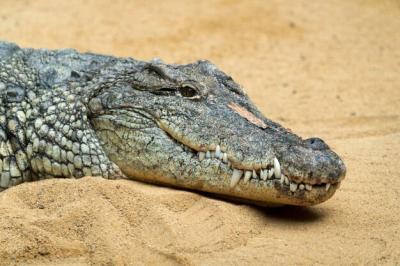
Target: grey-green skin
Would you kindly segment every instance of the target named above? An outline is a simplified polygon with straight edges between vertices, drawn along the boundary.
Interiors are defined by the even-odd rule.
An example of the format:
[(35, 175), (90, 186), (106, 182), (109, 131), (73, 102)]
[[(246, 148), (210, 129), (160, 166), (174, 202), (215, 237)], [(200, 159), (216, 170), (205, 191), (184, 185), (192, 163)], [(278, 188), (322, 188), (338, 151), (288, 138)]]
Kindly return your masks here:
[(87, 175), (100, 176), (111, 179), (126, 178), (194, 190), (209, 192), (225, 197), (263, 205), (289, 204), (294, 205), (313, 205), (325, 201), (334, 194), (346, 172), (344, 163), (322, 140), (315, 138), (303, 140), (278, 124), (267, 119), (257, 109), (240, 86), (209, 61), (200, 61), (186, 65), (168, 65), (158, 60), (143, 62), (128, 58), (119, 58), (88, 53), (79, 53), (74, 50), (44, 50), (22, 49), (13, 44), (0, 42), (0, 191), (23, 182), (49, 178), (79, 178)]

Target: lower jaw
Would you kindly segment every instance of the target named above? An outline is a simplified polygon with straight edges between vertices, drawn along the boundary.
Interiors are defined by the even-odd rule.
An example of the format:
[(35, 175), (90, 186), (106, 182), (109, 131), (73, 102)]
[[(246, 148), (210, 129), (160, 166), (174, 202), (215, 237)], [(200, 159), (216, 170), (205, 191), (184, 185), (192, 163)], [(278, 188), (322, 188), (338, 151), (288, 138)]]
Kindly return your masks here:
[(187, 176), (185, 169), (182, 170), (182, 176), (176, 175), (172, 176), (163, 171), (151, 169), (146, 169), (142, 171), (138, 168), (122, 167), (125, 174), (132, 179), (142, 181), (148, 183), (154, 183), (189, 190), (206, 192), (214, 194), (218, 197), (226, 198), (237, 201), (263, 206), (291, 205), (304, 206), (312, 206), (323, 202), (331, 198), (341, 183), (332, 184), (327, 191), (325, 186), (313, 186), (312, 191), (302, 190), (290, 191), (289, 186), (281, 183), (278, 179), (268, 180), (265, 181), (252, 179), (246, 183), (242, 180), (233, 188), (230, 187), (230, 179), (232, 172), (230, 168), (224, 165), (210, 165), (206, 168), (199, 168), (203, 170)]

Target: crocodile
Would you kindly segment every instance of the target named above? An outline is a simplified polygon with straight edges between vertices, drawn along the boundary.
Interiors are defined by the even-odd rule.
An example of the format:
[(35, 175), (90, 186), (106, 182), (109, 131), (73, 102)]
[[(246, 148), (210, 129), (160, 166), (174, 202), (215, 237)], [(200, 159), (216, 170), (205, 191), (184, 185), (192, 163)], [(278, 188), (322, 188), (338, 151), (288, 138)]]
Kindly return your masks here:
[(80, 178), (84, 176), (98, 176), (109, 179), (128, 179), (189, 190), (260, 205), (290, 205), (311, 206), (325, 201), (333, 195), (345, 176), (346, 168), (341, 158), (320, 138), (303, 139), (277, 123), (266, 118), (251, 101), (242, 87), (210, 61), (200, 60), (190, 64), (166, 64), (160, 59), (146, 61), (89, 53), (81, 53), (72, 49), (55, 50), (22, 48), (12, 43), (0, 42), (0, 191), (21, 183), (49, 178)]

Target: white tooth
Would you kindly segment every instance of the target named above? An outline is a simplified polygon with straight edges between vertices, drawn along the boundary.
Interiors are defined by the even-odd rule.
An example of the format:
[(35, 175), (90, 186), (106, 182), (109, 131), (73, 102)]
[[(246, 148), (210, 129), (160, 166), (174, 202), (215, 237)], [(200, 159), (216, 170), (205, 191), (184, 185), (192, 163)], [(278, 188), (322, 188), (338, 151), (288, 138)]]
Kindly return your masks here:
[(228, 163), (228, 160), (227, 153), (223, 153), (223, 158), (222, 159), (224, 163)]
[(236, 186), (243, 174), (243, 170), (233, 169), (233, 174), (232, 172), (230, 187), (232, 188)]
[(305, 188), (307, 191), (311, 191), (312, 189), (312, 185), (306, 184), (305, 183)]
[(271, 179), (274, 173), (274, 169), (272, 168), (268, 170), (268, 178)]
[(275, 178), (279, 179), (281, 176), (281, 169), (280, 164), (277, 158), (274, 158), (274, 170)]
[(211, 154), (210, 151), (207, 151), (205, 156), (207, 159), (211, 158)]
[(204, 160), (206, 154), (204, 152), (200, 152), (198, 153), (199, 159), (200, 161)]
[(273, 179), (271, 178), (273, 177), (269, 178), (269, 171), (270, 170), (266, 169), (264, 170), (266, 179), (271, 179)]
[(295, 192), (297, 190), (298, 184), (294, 183), (290, 183), (290, 190), (291, 192)]
[(220, 145), (217, 145), (215, 152), (215, 155), (218, 159), (220, 157), (221, 153)]
[(244, 182), (247, 183), (250, 179), (252, 175), (252, 171), (246, 171), (244, 177)]
[(264, 180), (267, 180), (268, 178), (268, 169), (264, 169), (263, 171), (264, 175)]
[(286, 185), (289, 185), (289, 180), (287, 176), (284, 176), (284, 181)]
[(228, 161), (227, 165), (229, 166), (227, 167), (231, 167), (231, 162)]
[(215, 158), (215, 152), (211, 151), (213, 152), (210, 152), (211, 156), (211, 158)]
[(300, 184), (299, 187), (300, 190), (304, 190), (305, 187), (304, 184)]
[(287, 177), (283, 174), (281, 174), (281, 179), (280, 177), (281, 183), (286, 183), (284, 184), (289, 185), (289, 181)]
[(328, 191), (331, 185), (330, 183), (327, 183), (325, 189), (327, 191)]
[(257, 174), (255, 170), (253, 170), (252, 175), (253, 179), (257, 179), (258, 178)]
[(261, 168), (260, 174), (260, 178), (265, 181), (266, 179), (267, 181), (267, 172), (266, 171), (268, 170), (262, 170)]

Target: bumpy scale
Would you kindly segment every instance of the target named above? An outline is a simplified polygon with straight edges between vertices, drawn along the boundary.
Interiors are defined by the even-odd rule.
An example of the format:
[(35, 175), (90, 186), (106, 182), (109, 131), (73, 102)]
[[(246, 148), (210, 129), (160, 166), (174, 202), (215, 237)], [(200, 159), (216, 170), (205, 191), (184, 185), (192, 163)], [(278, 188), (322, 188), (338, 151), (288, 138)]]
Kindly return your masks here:
[(86, 100), (81, 88), (77, 83), (67, 87), (61, 85), (48, 89), (35, 70), (31, 68), (23, 61), (24, 55), (23, 51), (18, 51), (0, 61), (0, 113), (0, 190), (16, 185), (23, 182), (53, 177), (73, 177), (77, 178), (87, 175), (102, 176), (106, 178), (113, 178), (124, 177), (118, 167), (108, 159), (88, 121), (86, 108), (82, 101)]

